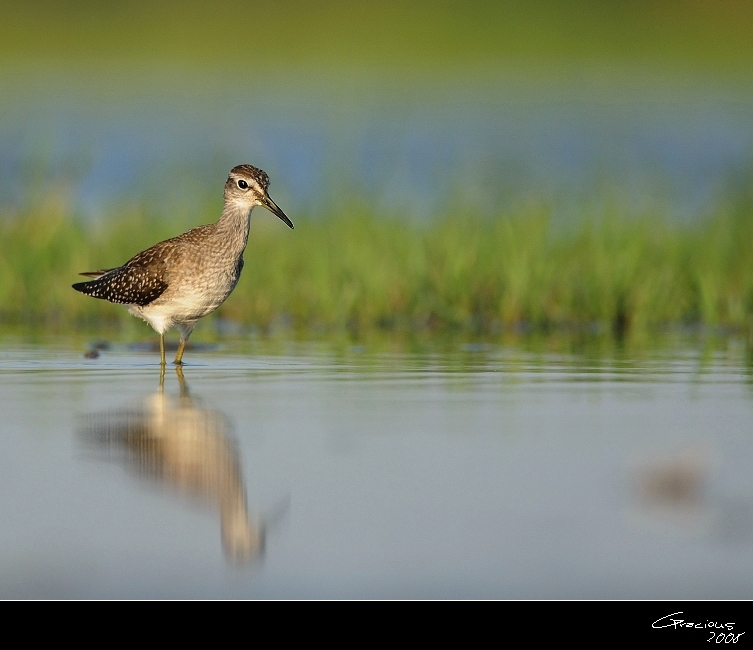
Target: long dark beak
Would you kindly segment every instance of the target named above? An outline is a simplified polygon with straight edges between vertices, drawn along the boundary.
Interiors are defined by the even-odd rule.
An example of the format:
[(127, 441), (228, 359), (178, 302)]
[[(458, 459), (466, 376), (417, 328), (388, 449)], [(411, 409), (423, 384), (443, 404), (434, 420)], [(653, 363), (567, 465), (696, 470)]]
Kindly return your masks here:
[(294, 227), (293, 223), (268, 195), (265, 195), (262, 199), (262, 206), (264, 207), (274, 214), (290, 227), (292, 230)]

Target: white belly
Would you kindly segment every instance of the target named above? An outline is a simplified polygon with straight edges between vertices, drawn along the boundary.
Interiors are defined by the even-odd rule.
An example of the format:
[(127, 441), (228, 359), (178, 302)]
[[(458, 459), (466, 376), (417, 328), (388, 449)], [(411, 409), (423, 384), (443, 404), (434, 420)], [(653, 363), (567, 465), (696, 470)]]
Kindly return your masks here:
[(223, 288), (182, 288), (175, 290), (168, 289), (164, 294), (150, 304), (143, 307), (131, 304), (128, 308), (130, 313), (141, 318), (150, 324), (158, 333), (162, 334), (172, 327), (181, 324), (192, 324), (214, 311), (222, 304), (232, 291), (236, 283), (232, 284)]

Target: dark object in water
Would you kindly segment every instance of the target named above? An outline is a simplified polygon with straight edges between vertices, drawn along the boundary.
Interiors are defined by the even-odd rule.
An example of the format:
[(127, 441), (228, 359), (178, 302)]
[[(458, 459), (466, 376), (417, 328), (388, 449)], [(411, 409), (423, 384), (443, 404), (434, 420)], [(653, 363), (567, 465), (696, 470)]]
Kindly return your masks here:
[(669, 455), (655, 458), (651, 464), (644, 467), (636, 476), (639, 489), (643, 500), (647, 502), (672, 506), (697, 505), (702, 500), (709, 476), (709, 466), (708, 453), (694, 448), (689, 448), (673, 456)]

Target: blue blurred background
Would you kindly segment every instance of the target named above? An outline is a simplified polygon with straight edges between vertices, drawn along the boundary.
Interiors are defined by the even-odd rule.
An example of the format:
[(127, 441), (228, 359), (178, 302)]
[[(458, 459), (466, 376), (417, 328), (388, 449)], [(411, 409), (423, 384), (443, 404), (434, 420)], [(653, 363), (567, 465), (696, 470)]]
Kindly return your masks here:
[(293, 213), (323, 214), (355, 196), (380, 210), (426, 218), (461, 206), (489, 214), (533, 202), (554, 204), (556, 214), (569, 218), (618, 201), (629, 211), (659, 210), (671, 218), (694, 219), (707, 213), (749, 181), (753, 148), (753, 8), (747, 2), (460, 2), (306, 3), (293, 0), (235, 3), (223, 9), (199, 1), (163, 2), (79, 2), (3, 3), (0, 31), (0, 205), (15, 209), (53, 182), (69, 208), (94, 218), (106, 208), (124, 200), (192, 210), (215, 193), (230, 166), (246, 161), (269, 171), (277, 200)]

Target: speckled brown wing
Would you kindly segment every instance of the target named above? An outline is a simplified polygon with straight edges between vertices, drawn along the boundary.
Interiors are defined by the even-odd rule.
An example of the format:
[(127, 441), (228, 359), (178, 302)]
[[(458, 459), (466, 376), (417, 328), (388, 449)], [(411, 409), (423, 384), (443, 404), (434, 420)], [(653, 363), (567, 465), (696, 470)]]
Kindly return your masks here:
[(74, 289), (87, 295), (119, 304), (146, 306), (164, 293), (168, 286), (166, 279), (166, 269), (164, 261), (159, 254), (158, 245), (138, 254), (123, 266), (109, 271), (94, 280), (72, 285)]

